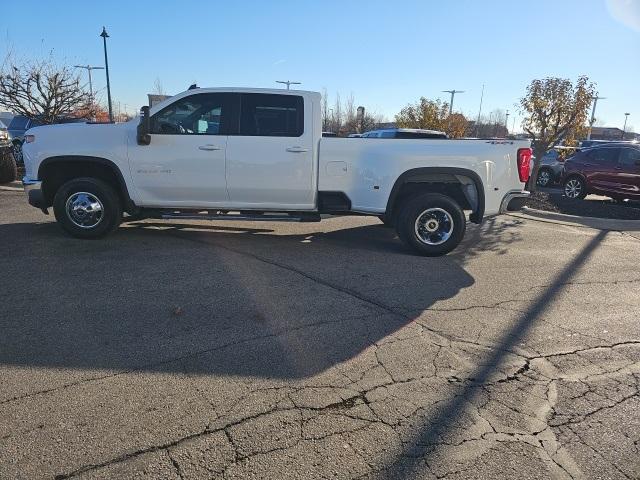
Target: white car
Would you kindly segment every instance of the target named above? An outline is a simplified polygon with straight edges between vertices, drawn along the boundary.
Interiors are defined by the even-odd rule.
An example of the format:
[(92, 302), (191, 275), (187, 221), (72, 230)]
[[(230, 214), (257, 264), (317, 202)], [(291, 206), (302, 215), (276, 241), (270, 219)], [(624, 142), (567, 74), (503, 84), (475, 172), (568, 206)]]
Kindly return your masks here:
[(442, 255), (454, 249), (464, 236), (467, 219), (478, 224), (485, 217), (516, 207), (528, 194), (523, 187), (528, 178), (531, 152), (529, 141), (471, 140), (401, 140), (370, 139), (364, 143), (342, 138), (322, 138), (320, 94), (314, 92), (241, 88), (194, 88), (141, 111), (141, 118), (120, 124), (67, 124), (33, 128), (25, 133), (24, 151), (26, 174), (23, 180), (30, 204), (45, 211), (52, 206), (58, 223), (71, 235), (82, 238), (101, 237), (115, 230), (123, 220), (146, 218), (182, 218), (285, 221), (320, 221), (321, 214), (378, 216), (387, 224), (395, 227), (401, 240), (422, 255)]

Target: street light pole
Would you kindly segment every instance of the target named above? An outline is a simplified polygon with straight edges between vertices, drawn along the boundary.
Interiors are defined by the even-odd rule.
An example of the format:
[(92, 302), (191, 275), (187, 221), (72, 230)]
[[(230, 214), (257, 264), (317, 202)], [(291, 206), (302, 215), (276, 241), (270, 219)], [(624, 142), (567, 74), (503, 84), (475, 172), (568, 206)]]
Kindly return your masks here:
[(299, 85), (302, 83), (300, 82), (286, 80), (288, 81), (276, 81), (276, 83), (286, 84), (287, 86), (287, 90), (291, 89), (290, 88), (290, 85)]
[(623, 114), (625, 115), (624, 128), (623, 126), (622, 138), (620, 139), (624, 140), (624, 138), (626, 131), (627, 120), (630, 113), (626, 112), (628, 113)]
[(456, 93), (464, 93), (464, 91), (461, 91), (453, 89), (454, 90), (446, 90), (442, 92), (445, 93), (450, 93), (451, 95), (450, 106), (449, 111), (449, 115), (451, 115), (453, 110), (453, 107), (454, 97)]
[(100, 66), (82, 65), (76, 65), (73, 67), (87, 70), (88, 74), (90, 90), (90, 94), (92, 101), (94, 96), (93, 94), (92, 83), (92, 78), (91, 71), (94, 70), (100, 69), (104, 69), (105, 68)]
[(597, 102), (600, 99), (606, 99), (606, 97), (602, 97), (597, 96), (593, 97), (593, 101), (594, 100), (591, 118), (590, 120), (590, 124), (588, 132), (587, 140), (590, 140), (591, 138), (592, 131), (593, 125), (595, 121), (595, 114)]
[(103, 30), (100, 35), (103, 39), (104, 52), (105, 60), (105, 65), (107, 86), (108, 106), (109, 114), (109, 118), (110, 122), (113, 122), (113, 115), (111, 95), (110, 90), (110, 86), (109, 71), (107, 53), (106, 40), (109, 36), (104, 26), (103, 25)]

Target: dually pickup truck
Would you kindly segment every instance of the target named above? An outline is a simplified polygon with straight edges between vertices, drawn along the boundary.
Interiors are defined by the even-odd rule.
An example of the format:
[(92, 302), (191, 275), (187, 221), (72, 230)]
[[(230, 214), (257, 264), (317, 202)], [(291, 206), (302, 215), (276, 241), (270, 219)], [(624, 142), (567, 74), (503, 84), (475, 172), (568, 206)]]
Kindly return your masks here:
[(147, 218), (273, 221), (319, 221), (326, 215), (369, 215), (379, 217), (386, 225), (395, 227), (399, 238), (416, 253), (431, 256), (444, 255), (456, 247), (464, 236), (467, 220), (479, 224), (483, 217), (518, 208), (528, 193), (524, 189), (529, 173), (531, 152), (529, 140), (474, 140), (355, 138), (322, 138), (320, 94), (305, 91), (238, 88), (193, 88), (151, 107), (142, 107), (140, 117), (121, 124), (65, 124), (32, 128), (26, 132), (23, 150), (26, 173), (23, 182), (30, 204), (47, 212), (52, 206), (57, 221), (66, 232), (78, 238), (98, 238), (115, 230), (123, 221)]

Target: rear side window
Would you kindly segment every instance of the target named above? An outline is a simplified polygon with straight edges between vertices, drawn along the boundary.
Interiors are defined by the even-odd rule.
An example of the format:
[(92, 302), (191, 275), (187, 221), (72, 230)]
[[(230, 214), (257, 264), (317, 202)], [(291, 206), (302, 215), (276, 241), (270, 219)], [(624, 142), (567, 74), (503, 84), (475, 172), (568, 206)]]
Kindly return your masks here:
[(299, 137), (304, 133), (304, 106), (303, 97), (292, 95), (264, 94), (243, 94), (241, 104), (240, 135), (253, 136), (268, 136)]
[(636, 167), (640, 165), (640, 150), (629, 148), (623, 148), (621, 152), (620, 159), (620, 164), (627, 167), (632, 166)]
[(617, 161), (619, 149), (615, 148), (599, 148), (591, 151), (586, 154), (587, 158), (587, 162), (592, 163), (603, 166), (610, 165), (614, 165)]

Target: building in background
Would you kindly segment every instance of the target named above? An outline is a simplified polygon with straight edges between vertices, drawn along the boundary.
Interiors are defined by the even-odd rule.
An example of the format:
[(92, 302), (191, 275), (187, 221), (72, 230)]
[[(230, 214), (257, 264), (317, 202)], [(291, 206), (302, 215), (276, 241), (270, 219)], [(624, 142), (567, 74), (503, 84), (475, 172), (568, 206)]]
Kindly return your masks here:
[[(623, 133), (622, 129), (614, 127), (592, 127), (591, 140), (601, 140), (614, 141), (623, 139)], [(624, 140), (640, 140), (640, 134), (628, 131), (624, 133)]]

